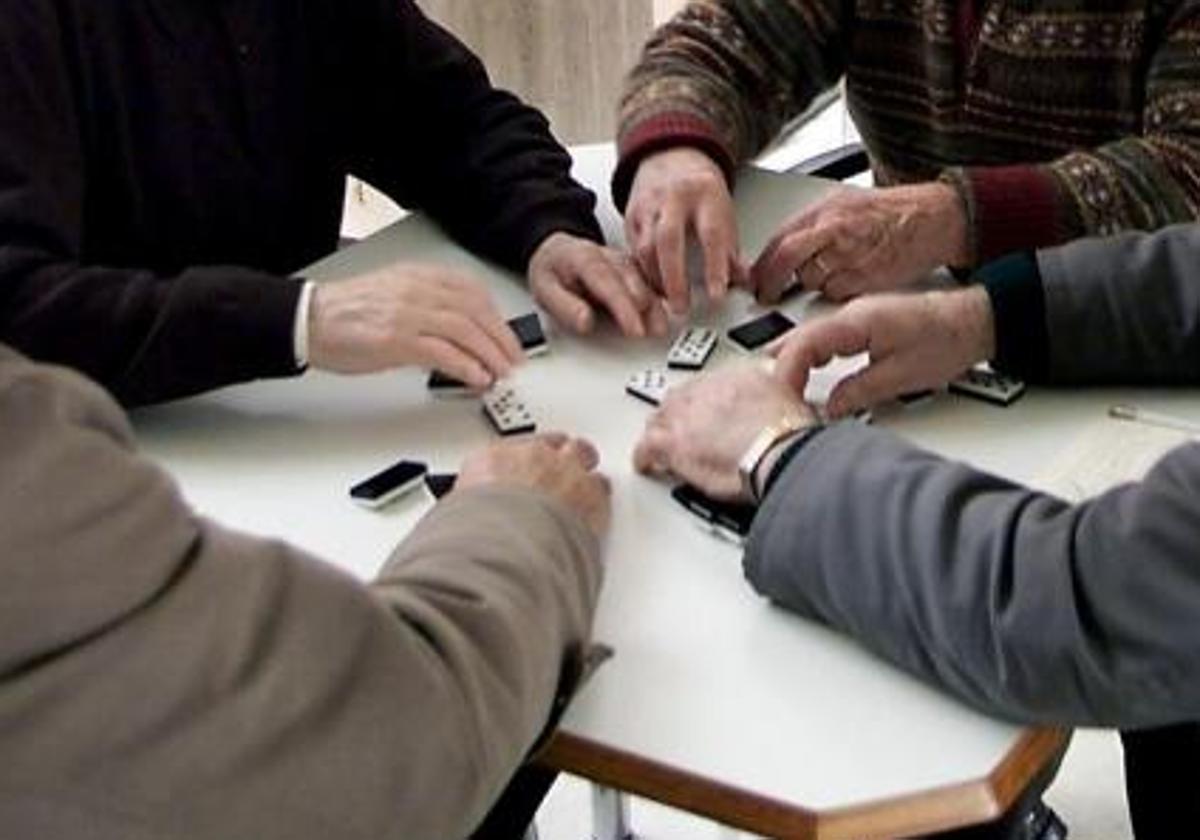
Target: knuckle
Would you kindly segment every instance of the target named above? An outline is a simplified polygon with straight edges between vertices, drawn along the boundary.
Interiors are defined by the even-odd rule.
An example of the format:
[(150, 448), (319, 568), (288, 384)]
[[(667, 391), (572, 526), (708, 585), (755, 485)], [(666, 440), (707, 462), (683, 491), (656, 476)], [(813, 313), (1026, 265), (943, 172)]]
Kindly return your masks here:
[(594, 279), (605, 279), (610, 269), (610, 262), (598, 253), (582, 254), (576, 262), (579, 271), (587, 277)]
[(679, 192), (691, 198), (696, 197), (712, 189), (714, 179), (711, 172), (700, 170), (694, 170), (688, 172), (679, 179)]
[(847, 303), (842, 311), (844, 320), (850, 324), (865, 326), (871, 324), (882, 310), (872, 298), (857, 298)]
[(710, 241), (724, 237), (726, 228), (722, 223), (711, 220), (706, 220), (697, 224), (696, 229), (697, 235), (703, 240)]
[(661, 249), (672, 250), (676, 248), (682, 243), (683, 237), (683, 231), (681, 227), (673, 224), (665, 224), (659, 226), (655, 234), (655, 238), (658, 244)]

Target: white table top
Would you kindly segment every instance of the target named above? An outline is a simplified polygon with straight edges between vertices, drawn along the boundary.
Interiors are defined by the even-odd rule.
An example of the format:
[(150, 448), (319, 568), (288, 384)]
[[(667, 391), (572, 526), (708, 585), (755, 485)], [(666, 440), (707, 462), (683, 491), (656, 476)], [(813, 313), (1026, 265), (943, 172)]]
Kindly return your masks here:
[[(562, 732), (588, 759), (571, 768), (653, 797), (765, 832), (785, 824), (821, 836), (843, 836), (851, 820), (877, 812), (887, 818), (859, 835), (911, 829), (903, 804), (932, 790), (962, 794), (978, 819), (995, 806), (971, 784), (986, 781), (1042, 735), (988, 719), (871, 657), (851, 641), (767, 604), (743, 583), (739, 550), (700, 531), (668, 497), (667, 488), (632, 472), (628, 456), (650, 408), (622, 393), (625, 380), (634, 371), (663, 364), (667, 341), (629, 342), (610, 332), (586, 339), (551, 333), (552, 352), (521, 367), (513, 383), (538, 415), (541, 428), (562, 428), (596, 441), (614, 486), (614, 525), (607, 551), (608, 572), (594, 634), (617, 650), (585, 687), (563, 721)], [(402, 455), (428, 461), (433, 471), (455, 471), (462, 454), (494, 438), (474, 399), (430, 399), (422, 372), (410, 371), (356, 378), (310, 373), (298, 380), (254, 383), (134, 414), (143, 450), (174, 474), (197, 509), (251, 532), (285, 538), (366, 579), (430, 504), (423, 493), (412, 494), (385, 512), (362, 511), (345, 496), (348, 486)], [(1029, 478), (1078, 432), (1081, 416), (1100, 413), (1115, 398), (1111, 392), (1055, 393), (1034, 391), (1008, 410), (946, 396), (880, 421), (937, 450), (1017, 478)], [(308, 276), (329, 279), (399, 259), (442, 260), (467, 266), (492, 282), (503, 309), (514, 316), (530, 308), (524, 285), (459, 250), (424, 219), (413, 217), (316, 265)], [(742, 180), (738, 194), (744, 249), (752, 255), (779, 218), (828, 187), (812, 179), (752, 173)], [(578, 175), (607, 196), (608, 146), (576, 149)], [(696, 319), (716, 326), (736, 322), (752, 309), (750, 299), (738, 292), (722, 310)], [(706, 790), (744, 800), (730, 812), (705, 801)], [(609, 235), (620, 235), (616, 214), (606, 200), (599, 211)], [(1171, 394), (1139, 402), (1181, 414)], [(802, 319), (814, 304), (799, 298), (786, 309)], [(627, 784), (619, 783), (627, 761), (641, 768)], [(710, 367), (736, 355), (722, 347)], [(755, 822), (756, 811), (773, 811), (772, 821)]]

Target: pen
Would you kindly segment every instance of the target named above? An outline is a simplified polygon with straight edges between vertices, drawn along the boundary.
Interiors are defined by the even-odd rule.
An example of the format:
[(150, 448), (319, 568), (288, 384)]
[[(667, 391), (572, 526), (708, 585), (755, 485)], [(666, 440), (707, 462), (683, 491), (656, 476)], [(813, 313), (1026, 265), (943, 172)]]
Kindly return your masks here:
[(1144, 423), (1185, 432), (1191, 434), (1200, 434), (1200, 424), (1183, 419), (1155, 412), (1146, 411), (1130, 404), (1117, 404), (1111, 406), (1108, 411), (1109, 416), (1117, 419)]

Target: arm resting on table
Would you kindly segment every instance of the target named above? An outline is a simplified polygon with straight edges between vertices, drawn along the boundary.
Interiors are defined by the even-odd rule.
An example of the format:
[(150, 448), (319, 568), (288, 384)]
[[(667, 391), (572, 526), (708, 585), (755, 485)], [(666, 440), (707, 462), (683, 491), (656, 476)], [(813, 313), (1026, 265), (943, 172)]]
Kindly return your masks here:
[(1200, 627), (1194, 619), (1200, 606), (1200, 446), (1188, 445), (1169, 453), (1140, 484), (1126, 485), (1076, 507), (915, 448), (884, 431), (850, 423), (833, 426), (807, 444), (780, 475), (755, 521), (745, 559), (745, 574), (758, 592), (791, 609), (850, 633), (878, 654), (989, 713), (1017, 721), (1144, 728), (1194, 718), (1200, 702)]
[(233, 266), (199, 266), (161, 274), (126, 265), (85, 264), (84, 209), (88, 186), (77, 95), (61, 52), (65, 38), (49, 3), (27, 3), (0, 16), (0, 89), (4, 94), (4, 129), (0, 133), (0, 339), (39, 359), (70, 365), (101, 382), (127, 405), (179, 397), (236, 381), (297, 373), (291, 334), (301, 284), (284, 277)]
[(514, 771), (545, 724), (564, 664), (585, 645), (600, 574), (597, 539), (566, 511), (530, 493), (490, 488), (454, 493), (419, 524), (370, 588), (283, 543), (240, 535), (191, 514), (169, 479), (133, 452), (130, 431), (116, 407), (95, 387), (63, 372), (31, 365), (0, 347), (0, 476), (0, 566), (6, 583), (0, 595), (0, 729), (0, 822), (15, 836), (41, 837), (348, 838), (440, 840), (467, 835)]

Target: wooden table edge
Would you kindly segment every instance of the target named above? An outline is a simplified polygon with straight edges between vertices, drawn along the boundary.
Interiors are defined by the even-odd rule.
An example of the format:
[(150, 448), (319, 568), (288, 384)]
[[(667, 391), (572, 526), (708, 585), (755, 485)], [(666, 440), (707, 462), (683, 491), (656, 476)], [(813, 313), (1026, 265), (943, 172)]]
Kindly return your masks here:
[(712, 782), (703, 777), (565, 732), (558, 731), (538, 756), (538, 763), (580, 776), (592, 781), (715, 820), (730, 827), (774, 837), (808, 840), (874, 840), (925, 833), (985, 822), (1003, 814), (1043, 768), (1063, 751), (1069, 739), (1069, 729), (1033, 728), (1025, 731), (992, 771), (982, 778), (847, 807), (822, 811), (791, 804), (735, 787)]

